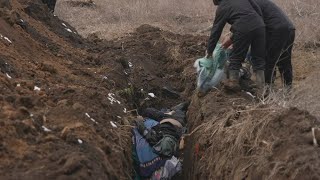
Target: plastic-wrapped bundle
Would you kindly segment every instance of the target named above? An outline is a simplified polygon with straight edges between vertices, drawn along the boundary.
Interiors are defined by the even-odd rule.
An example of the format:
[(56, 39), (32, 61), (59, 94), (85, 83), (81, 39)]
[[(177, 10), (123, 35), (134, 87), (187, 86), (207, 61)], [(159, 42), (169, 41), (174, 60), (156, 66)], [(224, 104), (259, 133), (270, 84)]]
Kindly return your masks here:
[(225, 77), (224, 68), (225, 64), (227, 61), (229, 55), (229, 51), (222, 48), (222, 46), (219, 42), (216, 47), (213, 53), (213, 58), (209, 58), (209, 59), (205, 58), (197, 59), (194, 65), (194, 66), (197, 70), (198, 75), (197, 82), (197, 86), (200, 92), (206, 92), (210, 89), (217, 86), (224, 78)]

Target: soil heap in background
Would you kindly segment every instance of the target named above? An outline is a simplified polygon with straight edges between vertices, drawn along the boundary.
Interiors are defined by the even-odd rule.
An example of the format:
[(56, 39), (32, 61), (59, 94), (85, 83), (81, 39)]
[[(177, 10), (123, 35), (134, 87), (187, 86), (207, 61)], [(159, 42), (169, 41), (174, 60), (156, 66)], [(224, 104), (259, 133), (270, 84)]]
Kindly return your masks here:
[[(174, 34), (145, 24), (126, 37), (110, 41), (103, 41), (93, 36), (86, 40), (82, 39), (74, 28), (51, 13), (41, 0), (0, 0), (0, 158), (0, 178), (5, 179), (130, 179), (132, 174), (131, 159), (131, 122), (128, 116), (137, 108), (150, 107), (161, 108), (173, 106), (191, 97), (195, 88), (195, 72), (192, 66), (195, 59), (204, 55), (206, 37)], [(263, 178), (284, 179), (319, 179), (319, 148), (312, 145), (311, 128), (319, 125), (318, 121), (306, 112), (296, 109), (273, 105), (255, 106), (250, 99), (237, 95), (227, 95), (222, 91), (210, 93), (203, 98), (192, 97), (188, 120), (190, 130), (200, 127), (188, 140), (184, 163), (185, 179), (259, 179)]]

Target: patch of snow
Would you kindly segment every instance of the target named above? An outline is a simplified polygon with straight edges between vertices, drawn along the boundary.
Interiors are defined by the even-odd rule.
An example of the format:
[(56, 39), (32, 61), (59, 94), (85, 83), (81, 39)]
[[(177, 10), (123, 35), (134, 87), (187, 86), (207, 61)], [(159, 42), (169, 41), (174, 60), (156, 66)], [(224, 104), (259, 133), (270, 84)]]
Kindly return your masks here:
[(46, 132), (50, 132), (53, 131), (49, 129), (44, 126), (42, 126), (43, 130)]
[(42, 89), (38, 88), (40, 87), (34, 86), (34, 90), (36, 91), (40, 91)]
[(78, 143), (81, 144), (84, 142), (80, 139), (78, 139)]
[(7, 72), (6, 75), (9, 79), (13, 79), (12, 78)]
[(154, 93), (148, 93), (149, 96), (153, 98), (155, 98), (156, 97)]
[(110, 124), (113, 126), (111, 127), (117, 128), (117, 125), (112, 121), (110, 121)]
[(133, 65), (129, 60), (128, 64), (131, 69), (133, 66)]
[(92, 121), (97, 124), (99, 123), (95, 120), (96, 119), (91, 118), (91, 116), (87, 113), (84, 114)]
[(117, 116), (117, 118), (121, 119), (122, 117), (121, 116)]
[(89, 114), (87, 113), (84, 114), (89, 118), (91, 118)]
[(109, 78), (107, 76), (103, 76), (103, 78), (101, 78), (107, 80)]
[(21, 87), (21, 85), (19, 84), (17, 84), (17, 87)]
[(12, 43), (12, 42), (8, 37), (4, 37), (5, 41), (6, 39), (11, 45)]
[(65, 27), (67, 27), (65, 23), (63, 23), (61, 24)]
[(99, 123), (95, 120), (96, 119), (91, 118), (90, 119), (90, 120), (97, 124)]
[(10, 43), (11, 45), (12, 42), (9, 38), (4, 36), (1, 34), (0, 35), (0, 39), (4, 39)]
[(253, 98), (255, 98), (254, 94), (253, 96), (252, 93), (248, 92), (247, 92), (245, 93), (249, 95)]
[(116, 95), (113, 93), (108, 93), (108, 98), (110, 102), (110, 104), (116, 103), (121, 104), (121, 102), (114, 97)]
[(68, 28), (64, 28), (69, 32), (72, 33), (72, 30)]
[(123, 110), (124, 113), (127, 113), (127, 109), (125, 107)]

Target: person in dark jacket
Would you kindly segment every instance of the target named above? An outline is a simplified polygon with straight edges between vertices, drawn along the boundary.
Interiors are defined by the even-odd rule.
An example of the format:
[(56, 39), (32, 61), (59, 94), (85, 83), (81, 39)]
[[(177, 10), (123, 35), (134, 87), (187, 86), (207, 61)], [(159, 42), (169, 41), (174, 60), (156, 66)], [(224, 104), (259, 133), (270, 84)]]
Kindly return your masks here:
[(210, 37), (208, 41), (208, 45), (206, 55), (207, 58), (211, 56), (221, 35), (221, 34), (226, 23), (231, 24), (231, 28), (232, 36), (231, 38), (233, 46), (229, 59), (230, 63), (228, 69), (229, 67), (229, 80), (225, 83), (226, 88), (233, 90), (240, 90), (239, 80), (241, 63), (245, 58), (250, 45), (251, 45), (252, 59), (253, 69), (256, 75), (256, 83), (259, 89), (263, 89), (265, 80), (264, 74), (265, 66), (265, 25), (263, 20), (259, 14), (255, 10), (252, 6), (249, 0), (213, 0), (214, 4), (218, 6), (216, 12), (216, 14)]
[(275, 75), (275, 66), (277, 65), (281, 75), (284, 85), (289, 88), (291, 87), (293, 75), (292, 74), (292, 65), (291, 61), (292, 49), (294, 43), (295, 35), (295, 28), (293, 24), (283, 11), (279, 8), (276, 4), (269, 0), (249, 0), (253, 4), (257, 4), (258, 8), (255, 7), (255, 11), (263, 17), (266, 27), (266, 59), (265, 82), (268, 84), (273, 84), (276, 73)]

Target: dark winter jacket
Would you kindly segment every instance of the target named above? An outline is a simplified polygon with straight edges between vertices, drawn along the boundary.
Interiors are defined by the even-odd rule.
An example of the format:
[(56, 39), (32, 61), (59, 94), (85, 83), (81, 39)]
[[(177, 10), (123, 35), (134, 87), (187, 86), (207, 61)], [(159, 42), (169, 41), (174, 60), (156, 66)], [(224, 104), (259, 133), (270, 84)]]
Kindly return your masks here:
[(215, 48), (216, 45), (220, 37), (224, 27), (226, 23), (232, 24), (230, 31), (234, 33), (235, 32), (240, 32), (245, 34), (250, 32), (254, 30), (265, 26), (263, 20), (259, 14), (255, 10), (252, 6), (249, 0), (222, 0), (219, 4), (217, 9), (213, 27), (212, 28), (211, 35), (209, 39), (208, 44), (207, 51), (211, 54)]
[(258, 8), (253, 5), (253, 6), (258, 14), (262, 16), (266, 26), (267, 31), (272, 32), (272, 31), (283, 30), (290, 30), (295, 29), (294, 25), (293, 24), (284, 12), (274, 3), (270, 0), (248, 0), (253, 4), (257, 4)]

